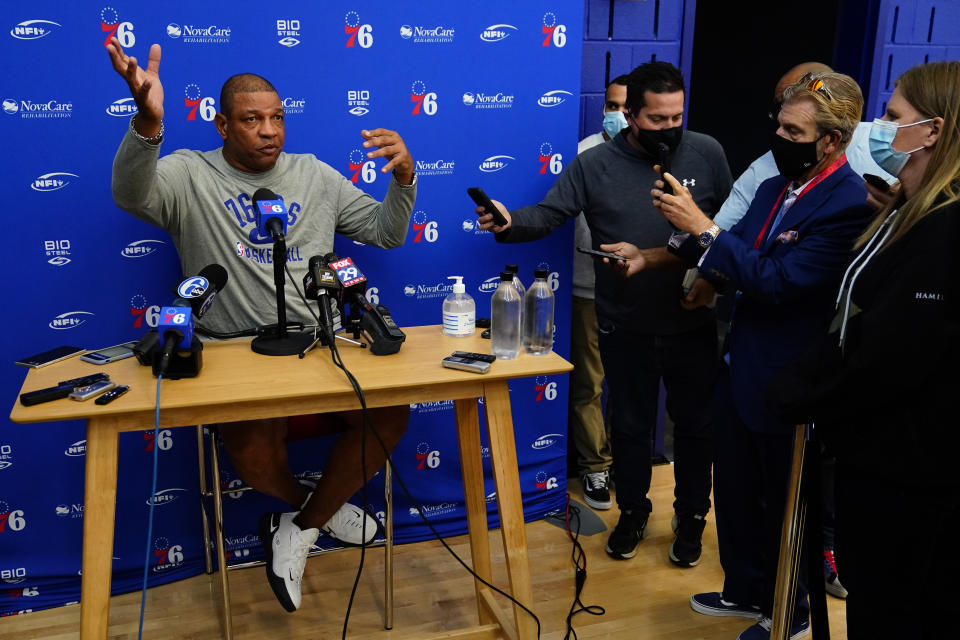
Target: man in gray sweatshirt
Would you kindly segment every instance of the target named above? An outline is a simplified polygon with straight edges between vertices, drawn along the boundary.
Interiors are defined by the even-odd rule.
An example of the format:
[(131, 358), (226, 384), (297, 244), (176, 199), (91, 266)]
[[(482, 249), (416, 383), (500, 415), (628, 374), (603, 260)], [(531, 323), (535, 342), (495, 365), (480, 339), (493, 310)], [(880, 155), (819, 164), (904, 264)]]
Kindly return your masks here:
[[(711, 309), (682, 309), (682, 271), (645, 271), (646, 279), (636, 282), (598, 264), (596, 270), (596, 307), (599, 348), (612, 403), (612, 453), (620, 518), (605, 547), (610, 556), (621, 560), (634, 557), (653, 505), (647, 496), (651, 479), (651, 441), (657, 416), (660, 378), (667, 389), (666, 408), (674, 422), (676, 536), (668, 555), (677, 566), (690, 567), (700, 562), (702, 532), (710, 505), (712, 447), (708, 405), (718, 364), (715, 320)], [(627, 77), (627, 127), (609, 142), (582, 152), (569, 164), (539, 204), (509, 211), (497, 203), (509, 224), (495, 227), (490, 213), (479, 216), (480, 227), (495, 232), (497, 242), (523, 242), (541, 238), (582, 211), (592, 235), (593, 248), (628, 237), (641, 248), (663, 247), (672, 230), (653, 205), (649, 189), (659, 177), (653, 166), (669, 161), (672, 172), (688, 186), (701, 210), (716, 212), (729, 194), (732, 180), (722, 147), (712, 137), (682, 129), (685, 90), (681, 71), (665, 61), (641, 64)]]
[[(206, 328), (222, 334), (267, 324), (276, 310), (270, 238), (259, 235), (250, 196), (260, 187), (270, 188), (283, 199), (288, 210), (286, 240), (291, 264), (332, 251), (335, 232), (362, 242), (386, 248), (403, 244), (417, 192), (413, 162), (400, 135), (382, 128), (362, 132), (368, 158), (388, 158), (382, 172), (394, 171), (385, 199), (380, 204), (312, 154), (284, 154), (284, 111), (276, 89), (264, 78), (251, 74), (234, 75), (224, 83), (215, 122), (224, 146), (207, 152), (179, 150), (159, 159), (159, 146), (163, 136), (163, 89), (159, 78), (160, 46), (152, 45), (146, 69), (124, 53), (115, 37), (106, 46), (115, 70), (127, 81), (138, 110), (118, 149), (113, 166), (112, 188), (115, 204), (136, 217), (166, 230), (176, 245), (184, 274), (193, 274), (211, 262), (226, 265), (232, 282), (202, 321)], [(360, 471), (362, 422), (359, 412), (337, 414), (325, 420), (345, 429), (333, 447), (323, 475), (312, 492), (292, 475), (286, 453), (287, 419), (245, 420), (239, 408), (237, 420), (221, 426), (221, 434), (235, 470), (252, 488), (288, 503), (295, 511), (263, 515), (259, 532), (265, 548), (268, 578), (277, 598), (288, 611), (295, 611), (301, 603), (301, 580), (307, 553), (321, 531), (348, 543), (361, 544), (373, 539), (378, 523), (361, 509), (345, 502), (384, 464), (385, 456), (374, 437), (366, 438), (366, 479)], [(409, 409), (405, 406), (370, 410), (371, 419), (388, 450), (395, 446), (406, 429)], [(291, 321), (311, 321), (301, 304), (287, 309)], [(287, 299), (299, 301), (289, 281)]]

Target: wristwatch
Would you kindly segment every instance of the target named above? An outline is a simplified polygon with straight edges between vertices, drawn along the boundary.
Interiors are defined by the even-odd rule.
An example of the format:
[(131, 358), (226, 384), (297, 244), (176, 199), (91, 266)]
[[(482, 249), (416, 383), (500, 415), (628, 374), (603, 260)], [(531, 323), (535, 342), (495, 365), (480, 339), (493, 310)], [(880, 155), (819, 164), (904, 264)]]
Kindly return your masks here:
[(721, 228), (716, 224), (713, 225), (703, 232), (698, 235), (697, 240), (700, 246), (705, 249), (712, 244), (721, 230)]

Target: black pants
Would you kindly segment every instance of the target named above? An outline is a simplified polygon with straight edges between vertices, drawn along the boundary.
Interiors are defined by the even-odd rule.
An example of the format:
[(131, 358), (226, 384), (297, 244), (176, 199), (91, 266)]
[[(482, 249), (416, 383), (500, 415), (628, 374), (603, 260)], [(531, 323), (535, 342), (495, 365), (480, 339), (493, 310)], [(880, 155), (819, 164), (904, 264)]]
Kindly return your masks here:
[[(851, 469), (838, 457), (837, 469), (837, 562), (842, 580), (849, 593), (846, 601), (847, 637), (851, 640), (883, 638), (940, 639), (958, 637), (955, 608), (960, 599), (960, 558), (956, 551), (956, 537), (960, 527), (960, 490), (956, 487), (911, 487), (896, 485), (874, 473)], [(916, 464), (921, 467), (925, 462), (919, 459)]]
[(718, 364), (716, 331), (713, 322), (692, 332), (664, 336), (635, 334), (601, 319), (598, 323), (600, 353), (613, 407), (611, 431), (617, 502), (620, 509), (649, 513), (653, 507), (647, 496), (651, 479), (652, 435), (655, 431), (659, 391), (659, 382), (662, 377), (667, 391), (667, 410), (675, 425), (674, 436), (675, 510), (678, 515), (706, 515), (710, 507), (712, 449), (709, 404)]
[[(723, 594), (725, 600), (739, 604), (760, 606), (764, 615), (770, 616), (772, 611), (782, 526), (793, 451), (793, 433), (763, 433), (750, 430), (741, 420), (732, 403), (728, 367), (722, 366), (714, 399), (715, 451), (714, 474), (717, 527), (720, 559), (725, 575)], [(801, 560), (793, 625), (806, 620), (809, 614), (806, 580), (805, 561)]]

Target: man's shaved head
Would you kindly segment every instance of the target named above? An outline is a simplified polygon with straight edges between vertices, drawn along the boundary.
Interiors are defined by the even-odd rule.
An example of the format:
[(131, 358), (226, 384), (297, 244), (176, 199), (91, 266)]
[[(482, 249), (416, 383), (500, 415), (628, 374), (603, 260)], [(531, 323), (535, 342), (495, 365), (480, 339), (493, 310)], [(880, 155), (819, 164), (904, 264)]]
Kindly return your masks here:
[(225, 82), (222, 87), (220, 95), (220, 112), (229, 117), (232, 109), (235, 95), (239, 93), (270, 92), (277, 93), (273, 85), (267, 80), (261, 76), (250, 73), (241, 73), (230, 77)]
[(830, 73), (834, 70), (824, 63), (816, 62), (804, 62), (793, 67), (783, 75), (776, 86), (775, 93), (775, 99), (778, 103), (782, 101), (783, 92), (786, 87), (796, 83), (807, 73)]

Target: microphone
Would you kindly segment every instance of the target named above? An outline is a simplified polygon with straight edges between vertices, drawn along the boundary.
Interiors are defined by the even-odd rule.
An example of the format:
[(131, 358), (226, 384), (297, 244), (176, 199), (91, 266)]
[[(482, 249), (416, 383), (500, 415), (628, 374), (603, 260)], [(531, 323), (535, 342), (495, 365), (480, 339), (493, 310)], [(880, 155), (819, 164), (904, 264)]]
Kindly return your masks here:
[(335, 273), (325, 265), (323, 257), (319, 256), (314, 256), (309, 259), (307, 273), (303, 279), (303, 284), (306, 298), (318, 300), (320, 325), (326, 335), (328, 341), (333, 341), (333, 314), (331, 304), (331, 296), (335, 296), (339, 299), (341, 288)]
[(672, 173), (669, 153), (670, 155), (670, 148), (665, 142), (659, 142), (657, 146), (658, 154), (658, 163), (661, 169), (661, 178), (664, 184), (663, 192), (667, 194), (673, 195), (673, 189), (666, 179), (662, 177), (664, 173)]
[[(370, 342), (371, 352), (377, 355), (388, 355), (398, 352), (405, 338), (405, 334), (398, 328), (386, 307), (380, 305), (372, 306), (365, 296), (367, 280), (351, 258), (340, 258), (334, 251), (325, 255), (323, 259), (335, 273), (341, 285), (340, 301), (351, 304), (351, 322), (354, 326), (355, 336), (360, 332), (364, 333)], [(357, 320), (356, 315), (362, 312), (362, 317)]]
[(195, 318), (200, 319), (209, 309), (217, 295), (226, 285), (228, 278), (228, 273), (221, 265), (213, 263), (203, 268), (196, 276), (186, 279), (179, 284), (175, 291), (178, 297), (174, 301), (172, 306), (189, 306)]
[(283, 202), (274, 192), (266, 188), (260, 188), (254, 193), (252, 200), (255, 212), (255, 220), (260, 237), (272, 237), (275, 241), (283, 240), (287, 229), (287, 212)]

